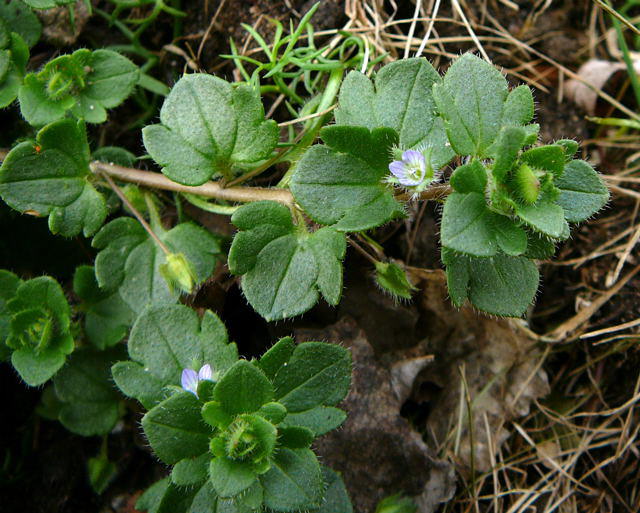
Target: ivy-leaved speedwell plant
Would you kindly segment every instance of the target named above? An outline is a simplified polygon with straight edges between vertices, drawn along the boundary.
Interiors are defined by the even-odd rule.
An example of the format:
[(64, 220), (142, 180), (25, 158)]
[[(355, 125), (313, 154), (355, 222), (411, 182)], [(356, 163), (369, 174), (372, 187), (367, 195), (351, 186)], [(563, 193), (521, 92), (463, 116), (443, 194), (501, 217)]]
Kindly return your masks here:
[[(83, 436), (108, 435), (127, 409), (119, 390), (147, 410), (141, 425), (153, 451), (172, 471), (140, 497), (137, 508), (156, 513), (279, 511), (349, 512), (351, 508), (340, 475), (320, 465), (311, 447), (313, 440), (342, 424), (346, 414), (336, 406), (348, 392), (351, 357), (341, 346), (283, 338), (258, 360), (241, 359), (217, 316), (207, 311), (201, 316), (185, 305), (225, 262), (252, 307), (269, 322), (294, 317), (311, 309), (320, 299), (337, 306), (343, 290), (343, 263), (349, 241), (370, 258), (379, 287), (407, 301), (415, 289), (399, 263), (386, 257), (374, 229), (407, 215), (411, 201), (442, 202), (440, 231), (441, 253), (451, 300), (460, 307), (467, 301), (480, 310), (503, 316), (522, 316), (534, 299), (539, 279), (536, 261), (551, 258), (557, 244), (570, 236), (570, 224), (586, 220), (606, 204), (609, 192), (587, 161), (573, 159), (579, 145), (570, 139), (539, 146), (532, 93), (525, 85), (510, 90), (504, 77), (493, 66), (469, 53), (457, 59), (443, 77), (423, 58), (399, 60), (373, 70), (352, 38), (337, 51), (315, 47), (308, 17), (287, 37), (277, 28), (277, 45), (260, 44), (270, 63), (230, 55), (246, 82), (234, 83), (200, 72), (180, 77), (162, 103), (158, 120), (142, 129), (142, 144), (162, 174), (134, 169), (136, 157), (118, 147), (94, 147), (92, 130), (142, 82), (143, 73), (130, 60), (111, 50), (82, 50), (50, 60), (38, 71), (27, 72), (28, 50), (39, 38), (39, 28), (25, 11), (15, 29), (0, 7), (0, 106), (15, 101), (34, 132), (17, 141), (0, 166), (0, 197), (16, 211), (47, 218), (52, 234), (91, 237), (96, 261), (76, 269), (71, 298), (52, 277), (25, 278), (0, 270), (0, 352), (30, 387), (52, 382), (45, 390), (39, 412)], [(182, 207), (184, 201), (205, 210), (228, 215), (236, 231), (231, 242), (189, 220)], [(261, 94), (279, 93), (303, 129), (296, 131), (290, 119), (281, 128), (265, 115)], [(115, 471), (104, 450), (89, 465), (91, 480), (102, 490)], [(242, 185), (277, 165), (282, 179), (272, 188)], [(170, 225), (162, 215), (162, 205), (173, 202), (176, 208)], [(295, 49), (306, 26), (307, 47)], [(174, 190), (175, 197), (157, 195), (158, 189)]]

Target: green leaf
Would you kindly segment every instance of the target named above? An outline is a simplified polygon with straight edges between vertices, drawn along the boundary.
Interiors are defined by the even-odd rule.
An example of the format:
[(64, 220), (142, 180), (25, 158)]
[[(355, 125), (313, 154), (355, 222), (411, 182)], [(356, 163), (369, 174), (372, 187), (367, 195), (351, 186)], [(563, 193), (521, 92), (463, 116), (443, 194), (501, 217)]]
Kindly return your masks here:
[(283, 337), (266, 352), (264, 353), (256, 363), (269, 379), (273, 380), (279, 370), (288, 362), (296, 347), (292, 337)]
[(187, 185), (200, 185), (216, 175), (230, 176), (235, 165), (257, 162), (270, 156), (278, 140), (278, 129), (274, 120), (265, 120), (263, 108), (259, 97), (251, 87), (243, 85), (233, 88), (231, 84), (219, 78), (204, 74), (191, 74), (183, 77), (177, 82), (163, 104), (160, 114), (161, 124), (148, 126), (143, 129), (143, 139), (146, 149), (155, 161), (163, 167), (162, 172), (172, 180)]
[(115, 425), (120, 415), (120, 397), (110, 380), (110, 368), (113, 362), (122, 356), (121, 348), (115, 348), (108, 351), (99, 352), (91, 349), (82, 349), (77, 351), (69, 358), (67, 363), (57, 374), (53, 380), (56, 394), (62, 404), (59, 416), (60, 422), (68, 429), (73, 432), (84, 436), (103, 435), (109, 433)]
[(375, 262), (376, 274), (376, 282), (383, 290), (389, 293), (395, 298), (399, 297), (407, 300), (411, 299), (412, 291), (417, 290), (409, 281), (403, 269), (395, 263), (391, 262), (386, 263), (382, 262)]
[(311, 429), (300, 426), (283, 426), (278, 431), (279, 436), (277, 441), (283, 446), (291, 449), (308, 448), (315, 438), (315, 434)]
[(457, 255), (451, 252), (445, 252), (442, 257), (447, 269), (447, 281), (452, 300), (457, 306), (461, 305), (467, 297), (475, 307), (488, 313), (501, 316), (516, 317), (522, 316), (533, 300), (538, 287), (539, 277), (538, 271), (534, 263), (525, 257), (515, 257), (499, 254), (491, 258), (473, 258)]
[(290, 449), (282, 447), (278, 452), (273, 460), (271, 469), (259, 478), (264, 490), (264, 500), (265, 506), (277, 511), (292, 511), (319, 507), (323, 499), (324, 486), (320, 466), (314, 453), (308, 449)]
[[(27, 44), (21, 36), (14, 32), (6, 32), (8, 39), (4, 41), (7, 45), (4, 50), (2, 44), (0, 44), (0, 108), (8, 107), (16, 98), (26, 70), (26, 65), (29, 58), (29, 48)], [(0, 23), (2, 19), (0, 16)]]
[(171, 475), (171, 479), (173, 483), (179, 486), (193, 486), (202, 484), (207, 480), (209, 464), (211, 457), (210, 453), (204, 453), (194, 458), (186, 458), (178, 462), (173, 468)]
[(508, 255), (515, 256), (523, 254), (527, 249), (527, 233), (511, 219), (505, 216), (495, 214), (492, 218), (492, 227), (495, 239), (500, 249)]
[[(108, 291), (117, 291), (126, 304), (136, 313), (140, 313), (149, 305), (171, 304), (177, 302), (179, 291), (172, 291), (161, 273), (161, 267), (166, 261), (166, 256), (135, 220), (130, 218), (119, 218), (105, 225), (93, 239), (92, 245), (101, 250), (96, 257), (96, 276), (100, 287)], [(204, 281), (213, 270), (220, 248), (218, 241), (211, 233), (200, 227), (190, 223), (182, 223), (167, 232), (156, 233), (169, 249), (176, 253), (182, 253), (192, 266), (198, 283)]]
[(455, 169), (450, 178), (450, 184), (456, 192), (465, 193), (475, 192), (484, 195), (487, 182), (487, 171), (479, 160), (473, 160), (472, 162), (462, 165)]
[(125, 337), (133, 320), (133, 313), (117, 293), (109, 293), (99, 288), (93, 267), (87, 266), (79, 266), (76, 270), (73, 283), (74, 292), (82, 299), (82, 308), (85, 312), (84, 327), (85, 333), (89, 341), (98, 349), (102, 350), (114, 345)]
[(0, 361), (6, 357), (8, 349), (5, 345), (5, 341), (10, 332), (11, 313), (7, 307), (7, 302), (14, 297), (16, 292), (22, 281), (18, 276), (8, 271), (0, 269)]
[(0, 3), (0, 17), (12, 31), (18, 33), (24, 40), (30, 48), (37, 43), (40, 37), (42, 29), (39, 19), (21, 0), (11, 0), (7, 2), (3, 0)]
[(316, 437), (321, 436), (338, 427), (346, 420), (347, 414), (341, 409), (329, 406), (319, 406), (302, 412), (294, 413), (288, 413), (283, 422), (283, 426), (299, 426), (308, 428), (314, 433)]
[(103, 198), (88, 181), (90, 155), (84, 125), (68, 118), (51, 124), (39, 131), (35, 142), (22, 142), (12, 149), (0, 168), (0, 195), (5, 202), (18, 211), (31, 213), (39, 216), (50, 215), (49, 224), (51, 232), (73, 237), (82, 231), (87, 236), (93, 234), (102, 224), (106, 216), (106, 206)]
[(61, 119), (69, 110), (75, 116), (91, 123), (103, 123), (106, 119), (106, 109), (118, 106), (130, 95), (138, 81), (139, 73), (138, 69), (128, 58), (109, 50), (94, 50), (80, 49), (69, 55), (63, 55), (48, 62), (39, 73), (31, 73), (27, 75), (18, 95), (22, 114), (29, 123), (35, 126), (41, 126)]
[(431, 91), (433, 84), (440, 82), (441, 78), (428, 61), (422, 58), (412, 58), (395, 61), (381, 68), (376, 75), (374, 83), (363, 74), (357, 71), (351, 71), (342, 83), (339, 98), (339, 105), (335, 112), (336, 124), (341, 125), (360, 126), (373, 130), (380, 127), (392, 128), (399, 135), (399, 144), (405, 148), (427, 145), (434, 147), (432, 162), (436, 168), (443, 166), (453, 157), (453, 152), (443, 144), (446, 140), (443, 126), (434, 115), (435, 106)]
[[(67, 356), (74, 350), (74, 342), (70, 332), (70, 309), (60, 285), (50, 277), (44, 276), (20, 283), (15, 292), (14, 297), (7, 302), (5, 308), (12, 318), (6, 344), (15, 349), (11, 357), (12, 364), (26, 383), (31, 386), (41, 385), (55, 374), (63, 365)], [(35, 317), (31, 314), (35, 312), (40, 313)], [(24, 325), (31, 318), (31, 323)]]
[(468, 52), (456, 60), (447, 71), (442, 82), (433, 85), (433, 96), (439, 111), (445, 122), (445, 126), (451, 146), (460, 155), (485, 156), (487, 150), (495, 140), (501, 127), (503, 114), (503, 107), (508, 95), (507, 81), (496, 68)]
[(447, 197), (444, 208), (441, 224), (441, 240), (444, 247), (460, 252), (481, 257), (494, 256), (497, 252), (497, 243), (495, 239), (492, 221), (494, 214), (487, 207), (484, 195), (475, 192), (463, 194), (454, 192)]
[(519, 153), (525, 142), (526, 134), (523, 128), (508, 126), (501, 130), (492, 148), (495, 158), (492, 170), (492, 174), (496, 182), (503, 184), (506, 183), (507, 179)]
[(504, 126), (523, 126), (531, 122), (534, 116), (534, 99), (530, 88), (525, 85), (521, 85), (510, 91), (506, 99), (503, 110), (502, 122)]
[(293, 225), (291, 214), (286, 206), (273, 202), (260, 201), (244, 206), (237, 210), (232, 217), (232, 222), (241, 229), (234, 238), (229, 254), (229, 268), (232, 273), (243, 275), (242, 288), (249, 303), (268, 321), (296, 316), (310, 309), (317, 302), (320, 292), (330, 304), (337, 304), (342, 290), (342, 261), (346, 248), (345, 236), (331, 228), (324, 228), (310, 234)]
[[(229, 344), (224, 326), (212, 312), (206, 312), (201, 322), (195, 312), (186, 306), (176, 305), (149, 308), (138, 318), (131, 332), (128, 343), (129, 355), (134, 362), (126, 362), (126, 367), (121, 363), (114, 366), (113, 373), (116, 383), (126, 395), (133, 396), (145, 404), (155, 401), (161, 394), (161, 388), (167, 385), (179, 385), (182, 370), (186, 368), (198, 368), (208, 362), (216, 375), (222, 375), (237, 359), (237, 349), (235, 344)], [(130, 376), (132, 369), (135, 374)]]
[(521, 158), (522, 161), (534, 168), (551, 172), (558, 178), (562, 175), (565, 165), (566, 158), (564, 147), (556, 144), (543, 146), (530, 149), (522, 153)]
[(227, 370), (215, 387), (213, 393), (214, 399), (220, 403), (226, 412), (232, 415), (255, 412), (263, 405), (273, 400), (274, 396), (273, 386), (262, 371), (246, 360), (240, 360)]
[(528, 239), (527, 250), (524, 256), (533, 259), (545, 260), (551, 258), (555, 252), (555, 244), (547, 237), (530, 231), (527, 235)]
[(334, 513), (338, 512), (345, 513), (353, 513), (353, 509), (344, 483), (340, 475), (331, 469), (323, 466), (322, 471), (325, 484), (325, 495), (324, 500), (320, 508), (310, 513)]
[(573, 156), (575, 155), (579, 148), (579, 144), (575, 140), (569, 139), (562, 139), (555, 142), (555, 144), (562, 146), (565, 153), (565, 158), (567, 162), (571, 161)]
[(117, 466), (105, 456), (97, 456), (99, 457), (90, 458), (87, 463), (88, 469), (89, 481), (92, 488), (97, 494), (102, 494), (117, 475)]
[(516, 211), (518, 217), (534, 230), (555, 239), (562, 239), (564, 233), (568, 232), (568, 227), (563, 208), (559, 205), (546, 201), (542, 200), (533, 205), (521, 204), (517, 204)]
[(256, 480), (256, 476), (249, 464), (244, 462), (231, 460), (226, 458), (220, 457), (211, 461), (209, 469), (210, 482), (218, 495), (223, 498), (233, 497), (244, 491), (252, 485)]
[(175, 464), (183, 459), (198, 456), (208, 451), (209, 439), (211, 435), (211, 429), (203, 421), (200, 414), (200, 404), (197, 398), (189, 392), (181, 391), (171, 396), (157, 405), (144, 415), (142, 422), (142, 427), (149, 442), (156, 455), (164, 462), (168, 464)]
[(587, 162), (580, 160), (573, 160), (565, 166), (563, 175), (555, 180), (555, 184), (560, 190), (560, 196), (557, 203), (564, 209), (565, 219), (570, 222), (581, 222), (593, 215), (605, 205), (609, 198), (608, 189), (596, 172)]
[(370, 132), (362, 127), (325, 127), (320, 134), (329, 146), (317, 145), (307, 150), (297, 165), (290, 186), (295, 199), (312, 219), (320, 224), (332, 226), (339, 231), (361, 231), (378, 226), (403, 214), (402, 206), (394, 199), (392, 188), (381, 181), (389, 174), (388, 165), (391, 158), (390, 150), (396, 139), (394, 132), (386, 128), (377, 128)]
[(302, 412), (321, 405), (328, 406), (333, 406), (339, 403), (347, 394), (351, 380), (351, 359), (350, 354), (346, 349), (336, 345), (319, 342), (306, 342), (297, 346), (286, 366), (279, 371), (274, 380), (275, 396), (290, 412)]

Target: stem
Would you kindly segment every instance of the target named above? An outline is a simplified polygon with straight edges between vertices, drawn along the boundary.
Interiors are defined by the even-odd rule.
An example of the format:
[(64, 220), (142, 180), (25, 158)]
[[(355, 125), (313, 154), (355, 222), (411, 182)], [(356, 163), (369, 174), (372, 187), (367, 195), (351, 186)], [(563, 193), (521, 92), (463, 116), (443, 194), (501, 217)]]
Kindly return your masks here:
[(257, 187), (232, 187), (224, 188), (215, 182), (208, 182), (199, 186), (185, 186), (172, 181), (158, 173), (127, 168), (97, 161), (93, 161), (90, 166), (93, 173), (111, 177), (124, 182), (132, 183), (153, 188), (160, 189), (237, 202), (251, 202), (263, 200), (277, 201), (289, 207), (293, 207), (293, 198), (289, 190), (277, 189), (269, 189)]
[(133, 206), (126, 196), (114, 182), (107, 172), (101, 170), (97, 171), (103, 176), (109, 185), (123, 203), (133, 214), (150, 236), (165, 254), (170, 256), (171, 252), (167, 246), (162, 242), (154, 231), (137, 209)]

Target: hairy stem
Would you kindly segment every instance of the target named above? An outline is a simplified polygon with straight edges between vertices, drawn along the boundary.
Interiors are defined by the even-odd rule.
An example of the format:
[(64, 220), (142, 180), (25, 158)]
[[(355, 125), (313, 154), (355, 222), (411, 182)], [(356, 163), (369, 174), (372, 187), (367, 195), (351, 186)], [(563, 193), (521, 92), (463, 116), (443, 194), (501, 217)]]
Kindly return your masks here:
[(159, 173), (138, 170), (95, 161), (90, 166), (93, 173), (104, 174), (123, 182), (133, 183), (151, 188), (168, 190), (236, 202), (251, 202), (263, 200), (277, 201), (288, 206), (293, 206), (293, 199), (291, 194), (288, 190), (253, 187), (231, 187), (225, 188), (214, 182), (208, 182), (199, 186), (185, 186), (172, 181)]

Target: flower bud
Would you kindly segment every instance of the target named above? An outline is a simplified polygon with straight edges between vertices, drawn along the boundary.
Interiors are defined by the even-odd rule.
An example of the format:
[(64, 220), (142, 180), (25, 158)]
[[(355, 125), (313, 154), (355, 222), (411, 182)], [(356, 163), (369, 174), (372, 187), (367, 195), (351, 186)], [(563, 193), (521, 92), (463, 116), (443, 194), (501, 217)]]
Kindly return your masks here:
[(160, 266), (160, 272), (168, 284), (170, 289), (173, 291), (177, 289), (187, 294), (191, 293), (197, 279), (191, 264), (187, 259), (183, 253), (172, 253), (166, 256), (166, 262)]

